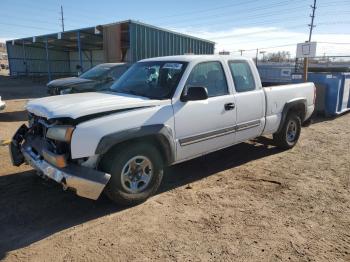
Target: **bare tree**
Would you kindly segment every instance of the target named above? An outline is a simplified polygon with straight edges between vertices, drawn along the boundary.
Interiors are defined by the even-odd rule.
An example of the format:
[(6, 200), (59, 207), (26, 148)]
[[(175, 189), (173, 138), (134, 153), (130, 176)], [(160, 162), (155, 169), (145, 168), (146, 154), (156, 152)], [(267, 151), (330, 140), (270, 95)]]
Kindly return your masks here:
[(265, 56), (265, 58), (267, 61), (276, 62), (289, 62), (291, 57), (290, 52), (286, 51), (277, 51), (279, 52), (269, 53)]

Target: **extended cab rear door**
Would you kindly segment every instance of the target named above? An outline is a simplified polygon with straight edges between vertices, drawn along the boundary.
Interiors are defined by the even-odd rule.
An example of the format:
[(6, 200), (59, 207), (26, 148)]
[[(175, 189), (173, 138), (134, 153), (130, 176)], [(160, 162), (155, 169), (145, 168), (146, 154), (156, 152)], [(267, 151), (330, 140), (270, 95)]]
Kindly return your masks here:
[(185, 88), (189, 86), (199, 86), (207, 88), (209, 97), (207, 100), (182, 102), (179, 97), (174, 99), (173, 103), (177, 153), (177, 161), (181, 161), (219, 149), (230, 145), (235, 142), (235, 134), (236, 116), (235, 99), (227, 79), (230, 73), (227, 67), (223, 62), (219, 61), (208, 61), (196, 63), (189, 68), (189, 73), (185, 80), (186, 81), (180, 91), (182, 93)]
[(262, 134), (265, 124), (265, 94), (262, 88), (259, 76), (255, 66), (251, 60), (245, 60), (229, 60), (228, 64), (234, 84), (235, 94), (237, 120), (236, 135), (235, 139), (237, 143), (259, 136)]

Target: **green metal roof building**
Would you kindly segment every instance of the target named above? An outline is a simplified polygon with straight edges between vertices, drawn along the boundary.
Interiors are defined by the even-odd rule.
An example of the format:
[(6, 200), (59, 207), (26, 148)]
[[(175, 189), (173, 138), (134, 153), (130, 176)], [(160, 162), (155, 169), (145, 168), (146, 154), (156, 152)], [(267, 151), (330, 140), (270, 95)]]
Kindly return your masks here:
[(56, 77), (71, 75), (76, 75), (79, 70), (84, 71), (98, 64), (106, 62), (124, 62), (133, 63), (139, 60), (152, 57), (174, 55), (180, 55), (189, 53), (196, 54), (213, 54), (215, 43), (210, 41), (175, 32), (131, 20), (121, 22), (44, 35), (12, 40), (6, 42), (10, 71), (10, 75), (15, 76), (23, 75), (28, 76), (48, 76), (49, 79)]

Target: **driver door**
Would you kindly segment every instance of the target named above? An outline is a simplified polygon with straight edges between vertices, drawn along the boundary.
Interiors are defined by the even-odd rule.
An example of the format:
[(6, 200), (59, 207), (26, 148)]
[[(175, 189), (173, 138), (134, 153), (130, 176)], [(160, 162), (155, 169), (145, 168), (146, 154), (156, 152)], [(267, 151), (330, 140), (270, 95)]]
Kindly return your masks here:
[(192, 70), (186, 83), (185, 89), (188, 86), (201, 86), (207, 88), (209, 99), (201, 101), (190, 101), (186, 102), (178, 101), (174, 103), (174, 107), (175, 129), (177, 145), (177, 161), (181, 161), (229, 146), (234, 143), (235, 139), (236, 110), (235, 107), (235, 97), (229, 91), (225, 73), (221, 61), (211, 61), (197, 64)]

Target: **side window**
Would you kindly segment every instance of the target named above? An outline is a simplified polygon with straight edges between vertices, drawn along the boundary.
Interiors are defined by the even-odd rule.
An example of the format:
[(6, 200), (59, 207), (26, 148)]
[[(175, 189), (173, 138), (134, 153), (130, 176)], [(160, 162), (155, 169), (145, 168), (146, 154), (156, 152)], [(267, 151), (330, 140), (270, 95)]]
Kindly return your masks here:
[(235, 88), (237, 92), (244, 92), (251, 91), (256, 89), (254, 78), (249, 65), (246, 61), (229, 61), (229, 65), (230, 69), (234, 82)]
[(211, 97), (219, 96), (228, 94), (228, 88), (226, 79), (221, 63), (215, 61), (213, 62), (209, 62), (201, 63), (195, 66), (192, 71), (187, 81), (186, 86), (202, 86), (207, 88), (208, 92), (208, 96)]

